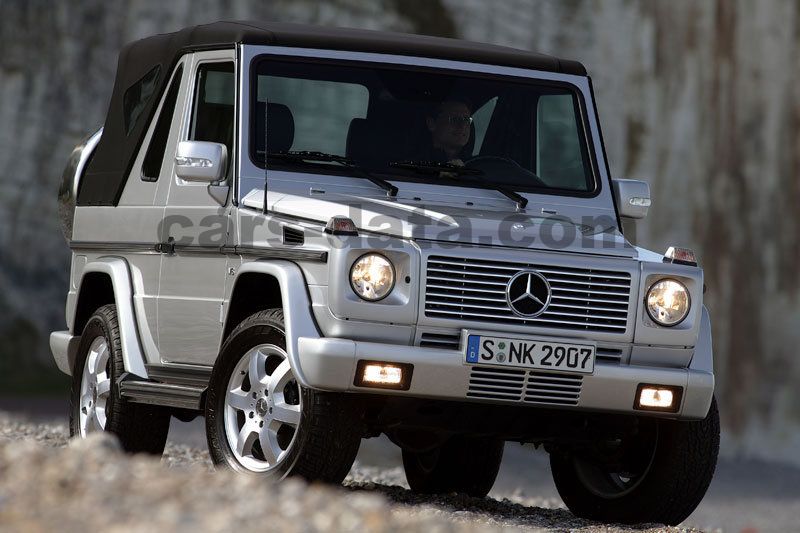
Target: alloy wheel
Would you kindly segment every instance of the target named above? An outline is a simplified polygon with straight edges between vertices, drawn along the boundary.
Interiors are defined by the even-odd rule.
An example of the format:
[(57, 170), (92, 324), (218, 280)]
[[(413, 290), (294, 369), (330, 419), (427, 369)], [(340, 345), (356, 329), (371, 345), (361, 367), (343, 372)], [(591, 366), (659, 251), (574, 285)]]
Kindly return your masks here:
[(227, 440), (234, 457), (246, 469), (253, 472), (265, 472), (273, 469), (286, 459), (293, 444), (301, 421), (301, 398), (299, 386), (294, 376), (285, 349), (271, 344), (263, 344), (250, 349), (236, 365), (229, 379), (225, 400), (224, 421)]
[(80, 436), (84, 439), (89, 433), (105, 430), (107, 419), (107, 408), (111, 390), (110, 352), (107, 340), (102, 336), (98, 336), (92, 341), (85, 361), (80, 390), (79, 420)]

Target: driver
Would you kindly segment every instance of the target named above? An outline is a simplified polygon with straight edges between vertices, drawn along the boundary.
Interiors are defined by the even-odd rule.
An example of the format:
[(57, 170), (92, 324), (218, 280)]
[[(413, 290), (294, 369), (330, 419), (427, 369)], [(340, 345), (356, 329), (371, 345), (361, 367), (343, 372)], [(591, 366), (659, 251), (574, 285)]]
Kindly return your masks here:
[(473, 121), (471, 105), (462, 100), (450, 99), (444, 101), (435, 108), (434, 113), (426, 117), (426, 124), (431, 136), (431, 152), (429, 160), (439, 162), (446, 162), (461, 166), (465, 165), (463, 159), (472, 154), (464, 154), (464, 149), (470, 138), (472, 130), (471, 126)]

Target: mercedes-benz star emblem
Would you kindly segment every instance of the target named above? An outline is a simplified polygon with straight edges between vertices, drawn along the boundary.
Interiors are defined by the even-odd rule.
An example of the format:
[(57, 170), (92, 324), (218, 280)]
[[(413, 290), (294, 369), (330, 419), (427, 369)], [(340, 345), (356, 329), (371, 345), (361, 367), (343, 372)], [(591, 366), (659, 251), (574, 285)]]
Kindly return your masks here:
[(506, 290), (507, 302), (512, 311), (519, 316), (527, 318), (533, 318), (544, 312), (550, 302), (551, 290), (548, 281), (538, 272), (531, 270), (526, 270), (518, 273), (509, 280)]

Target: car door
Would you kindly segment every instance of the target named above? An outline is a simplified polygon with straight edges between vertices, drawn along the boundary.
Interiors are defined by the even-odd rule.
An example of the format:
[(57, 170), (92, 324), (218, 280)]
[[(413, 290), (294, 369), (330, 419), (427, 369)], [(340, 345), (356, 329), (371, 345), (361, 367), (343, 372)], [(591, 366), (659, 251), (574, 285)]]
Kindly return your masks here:
[[(152, 98), (161, 98), (150, 122), (118, 203), (116, 207), (91, 207), (90, 211), (100, 215), (86, 224), (97, 236), (115, 244), (116, 250), (129, 264), (135, 315), (139, 337), (147, 364), (159, 363), (157, 305), (162, 255), (157, 252), (154, 245), (158, 241), (160, 224), (163, 218), (169, 184), (165, 176), (171, 165), (167, 154), (174, 149), (176, 139), (169, 135), (181, 123), (182, 111), (178, 103), (183, 101), (183, 93), (187, 77), (187, 57), (182, 57), (170, 72), (153, 69), (126, 90), (124, 116), (129, 128), (133, 129), (137, 122), (145, 119), (140, 112)], [(166, 90), (160, 95), (155, 94), (155, 87), (162, 76), (167, 76)]]
[[(227, 265), (228, 260), (222, 249), (228, 241), (230, 230), (230, 197), (223, 207), (210, 195), (206, 184), (185, 181), (175, 176), (174, 157), (170, 173), (170, 183), (161, 237), (165, 252), (162, 261), (158, 307), (159, 325), (159, 344), (162, 361), (211, 365), (216, 358), (221, 339)], [(190, 96), (186, 100), (180, 140), (210, 141), (225, 144), (228, 152), (228, 167), (227, 184), (232, 182), (234, 150), (235, 108), (235, 58), (233, 50), (193, 53), (189, 83)]]

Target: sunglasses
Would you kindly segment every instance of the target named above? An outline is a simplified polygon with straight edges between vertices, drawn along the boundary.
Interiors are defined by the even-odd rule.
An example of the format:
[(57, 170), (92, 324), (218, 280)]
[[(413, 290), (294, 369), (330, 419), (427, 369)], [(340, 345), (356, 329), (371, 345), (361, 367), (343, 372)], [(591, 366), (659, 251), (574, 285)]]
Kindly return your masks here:
[(459, 127), (463, 127), (470, 126), (473, 122), (473, 117), (471, 116), (456, 115), (450, 114), (446, 114), (444, 115), (440, 115), (440, 118), (445, 120), (450, 126)]

